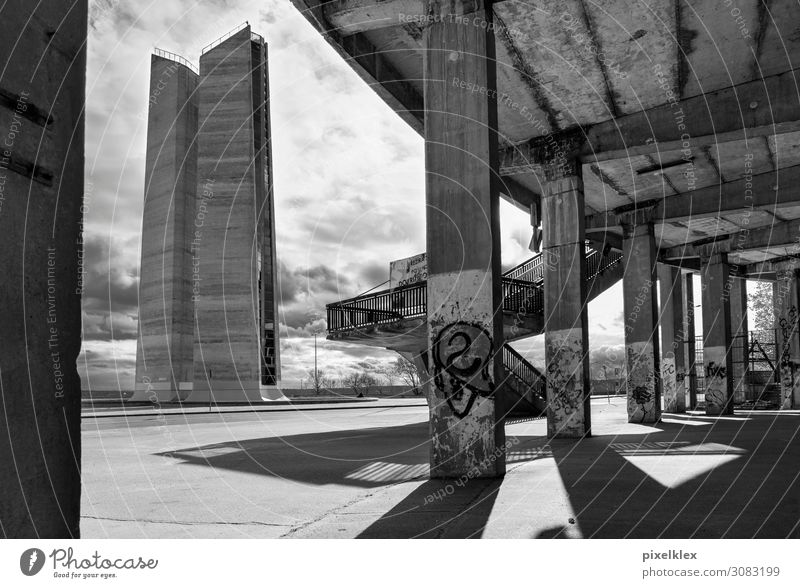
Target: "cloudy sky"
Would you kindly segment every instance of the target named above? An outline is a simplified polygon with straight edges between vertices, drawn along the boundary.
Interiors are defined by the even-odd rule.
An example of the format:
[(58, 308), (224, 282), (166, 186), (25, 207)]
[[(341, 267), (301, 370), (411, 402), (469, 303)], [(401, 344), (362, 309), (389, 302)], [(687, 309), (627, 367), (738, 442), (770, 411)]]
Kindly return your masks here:
[[(358, 294), (388, 279), (388, 262), (424, 251), (424, 168), (422, 139), (401, 121), (360, 79), (314, 30), (287, 0), (126, 0), (94, 0), (90, 5), (86, 126), (86, 289), (84, 297), (84, 346), (79, 365), (85, 389), (132, 389), (135, 366), (138, 282), (150, 55), (154, 46), (180, 54), (196, 64), (202, 47), (247, 20), (268, 41), (273, 131), (277, 239), (281, 292), (281, 357), (285, 384), (293, 387), (313, 364), (313, 332), (324, 332), (324, 304)], [(591, 346), (598, 353), (622, 344), (621, 288), (618, 284), (589, 305)], [(396, 354), (371, 347), (339, 345), (320, 338), (319, 365), (332, 373), (344, 374), (362, 362), (378, 364), (395, 360)], [(530, 235), (527, 215), (502, 203), (503, 265), (508, 266), (527, 259)], [(516, 346), (537, 364), (543, 364), (541, 336)]]

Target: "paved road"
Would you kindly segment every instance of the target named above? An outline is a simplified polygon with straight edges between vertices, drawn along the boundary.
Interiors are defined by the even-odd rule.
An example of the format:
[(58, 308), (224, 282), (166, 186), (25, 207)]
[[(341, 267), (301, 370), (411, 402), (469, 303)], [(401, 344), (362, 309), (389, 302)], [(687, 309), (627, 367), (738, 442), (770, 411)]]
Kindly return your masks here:
[(552, 537), (690, 537), (799, 536), (798, 474), (800, 413), (743, 413), (729, 418), (711, 418), (700, 415), (669, 415), (656, 427), (627, 423), (623, 399), (593, 401), (594, 437), (579, 442), (546, 440), (544, 420), (521, 422), (505, 427), (510, 444), (507, 476), (502, 480), (428, 481), (427, 407), (423, 406), (375, 406), (342, 409), (92, 418), (84, 419), (84, 481), (82, 530), (84, 537)]

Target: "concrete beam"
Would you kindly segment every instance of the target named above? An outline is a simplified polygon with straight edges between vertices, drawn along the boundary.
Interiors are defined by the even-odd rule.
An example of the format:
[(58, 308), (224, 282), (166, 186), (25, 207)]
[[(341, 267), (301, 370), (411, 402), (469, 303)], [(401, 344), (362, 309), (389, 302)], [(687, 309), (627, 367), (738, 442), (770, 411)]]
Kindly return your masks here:
[(427, 23), (427, 0), (335, 0), (324, 5), (324, 14), (328, 21), (343, 35), (347, 35), (365, 32), (381, 28), (400, 26), (406, 24), (412, 24), (421, 25)]
[[(728, 234), (715, 240), (716, 245), (730, 252), (741, 251), (788, 245), (795, 245), (798, 254), (800, 254), (800, 219), (778, 222), (767, 227), (756, 229), (748, 229), (735, 233)], [(700, 249), (709, 241), (705, 240), (661, 250), (660, 255), (662, 259), (680, 259), (690, 257), (700, 257)]]
[(540, 202), (540, 195), (519, 183), (510, 177), (501, 177), (499, 187), (501, 196), (510, 203), (525, 212), (529, 212), (531, 206), (538, 206)]
[[(793, 166), (767, 173), (755, 175), (751, 178), (734, 181), (678, 194), (657, 200), (638, 203), (638, 208), (652, 208), (653, 223), (659, 223), (722, 216), (726, 214), (746, 212), (752, 210), (773, 210), (778, 207), (800, 205), (800, 193), (796, 188), (800, 180), (800, 166)], [(630, 206), (613, 211), (598, 213), (586, 218), (586, 228), (588, 232), (612, 228), (619, 224), (619, 216)]]
[(328, 21), (323, 8), (327, 3), (322, 0), (291, 0), (294, 5), (365, 82), (406, 122), (421, 135), (424, 130), (424, 105), (422, 96), (411, 83), (401, 77), (386, 57), (379, 52), (363, 33), (344, 35)]
[(642, 147), (663, 151), (667, 146), (663, 143), (674, 142), (680, 148), (688, 148), (694, 152), (708, 142), (705, 137), (719, 137), (710, 143), (750, 138), (749, 130), (755, 128), (771, 128), (775, 133), (775, 125), (800, 121), (800, 101), (797, 94), (796, 80), (800, 72), (792, 70), (679, 101), (674, 104), (667, 104), (594, 125), (586, 130), (586, 142), (581, 153), (591, 158), (598, 153), (620, 150), (627, 157), (637, 154), (630, 151)]

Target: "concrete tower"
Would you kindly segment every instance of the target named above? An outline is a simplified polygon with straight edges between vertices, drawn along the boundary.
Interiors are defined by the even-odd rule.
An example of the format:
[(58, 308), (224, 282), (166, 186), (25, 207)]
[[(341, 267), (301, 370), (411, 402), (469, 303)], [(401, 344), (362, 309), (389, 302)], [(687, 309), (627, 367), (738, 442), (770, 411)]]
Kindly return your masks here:
[(196, 324), (194, 355), (194, 386), (191, 400), (223, 402), (252, 401), (279, 397), (278, 334), (276, 327), (274, 216), (268, 99), (267, 49), (263, 39), (245, 26), (205, 49), (200, 59), (197, 214), (192, 243), (194, 273), (192, 277)]
[(197, 177), (197, 156), (196, 137), (198, 121), (197, 94), (198, 75), (184, 58), (157, 49), (152, 56), (148, 119), (144, 209), (143, 218), (139, 296), (139, 329), (134, 400), (166, 401), (184, 399), (190, 394), (193, 377), (193, 337), (192, 272), (190, 246), (193, 234)]

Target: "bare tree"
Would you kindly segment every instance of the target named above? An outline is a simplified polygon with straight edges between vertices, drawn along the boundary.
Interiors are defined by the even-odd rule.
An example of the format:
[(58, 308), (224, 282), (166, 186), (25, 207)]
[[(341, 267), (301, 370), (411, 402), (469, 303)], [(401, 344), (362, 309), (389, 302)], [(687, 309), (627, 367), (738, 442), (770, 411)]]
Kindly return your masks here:
[(421, 393), (419, 375), (414, 363), (402, 356), (399, 356), (393, 365), (393, 372), (402, 382), (410, 387), (415, 395), (420, 395)]
[(316, 395), (320, 394), (322, 390), (327, 388), (330, 386), (331, 378), (327, 376), (326, 371), (319, 369), (315, 370), (311, 369), (307, 371), (310, 387), (315, 391)]
[(344, 385), (352, 390), (357, 397), (362, 397), (369, 393), (370, 388), (376, 384), (376, 379), (371, 374), (366, 371), (353, 371), (344, 377), (343, 382)]

